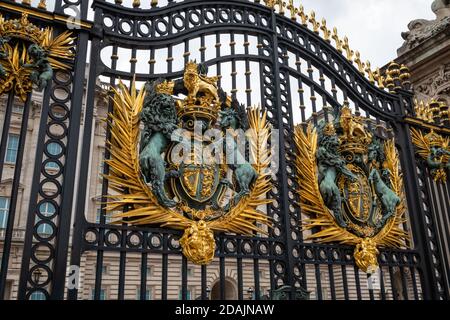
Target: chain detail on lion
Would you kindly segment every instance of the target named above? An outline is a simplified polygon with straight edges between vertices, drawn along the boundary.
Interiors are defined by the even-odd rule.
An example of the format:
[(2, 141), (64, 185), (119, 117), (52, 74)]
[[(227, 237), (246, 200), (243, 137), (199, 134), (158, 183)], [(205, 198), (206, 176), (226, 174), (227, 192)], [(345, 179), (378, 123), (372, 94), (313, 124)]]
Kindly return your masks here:
[(409, 236), (402, 226), (405, 221), (406, 210), (402, 180), (394, 140), (383, 140), (372, 135), (365, 127), (363, 119), (352, 115), (348, 106), (344, 106), (335, 112), (333, 123), (320, 123), (316, 130), (311, 124), (305, 129), (299, 125), (295, 131), (295, 141), (298, 153), (296, 160), (296, 168), (298, 176), (300, 203), (303, 213), (309, 217), (303, 223), (303, 230), (311, 233), (307, 239), (323, 243), (337, 243), (355, 246), (354, 257), (357, 266), (365, 272), (373, 272), (378, 266), (377, 257), (379, 253), (377, 247), (404, 247)]
[[(269, 171), (271, 157), (269, 148), (270, 128), (265, 114), (258, 108), (243, 110), (222, 91), (218, 91), (216, 84), (217, 78), (207, 78), (204, 66), (188, 63), (184, 79), (172, 81), (162, 80), (147, 84), (142, 90), (138, 91), (133, 80), (130, 90), (121, 82), (117, 88), (112, 88), (113, 94), (114, 112), (108, 116), (108, 122), (111, 132), (111, 138), (108, 143), (111, 156), (106, 162), (109, 166), (109, 174), (104, 176), (116, 194), (109, 196), (106, 209), (108, 213), (123, 212), (114, 216), (116, 222), (144, 226), (151, 225), (181, 230), (185, 231), (180, 241), (184, 255), (195, 264), (207, 265), (213, 260), (215, 251), (214, 232), (226, 232), (252, 236), (253, 232), (267, 233), (257, 224), (271, 226), (271, 219), (257, 208), (272, 202), (264, 196), (272, 188), (271, 175)], [(191, 164), (174, 164), (167, 151), (174, 146), (169, 139), (171, 133), (180, 125), (190, 128), (192, 117), (200, 118), (207, 127), (212, 126), (218, 120), (219, 112), (222, 117), (238, 117), (248, 125), (249, 151), (255, 161), (254, 165), (246, 164), (235, 166), (234, 171), (245, 170), (246, 174), (236, 178), (239, 187), (227, 206), (221, 207), (225, 186), (223, 175), (223, 166), (207, 166)], [(175, 101), (172, 97), (183, 84), (189, 93), (184, 101)], [(155, 163), (165, 167), (164, 173), (155, 169)], [(253, 176), (251, 181), (242, 181), (242, 176)], [(144, 123), (144, 129), (140, 129), (140, 123)], [(165, 153), (166, 161), (161, 158)], [(226, 126), (222, 119), (220, 124)]]

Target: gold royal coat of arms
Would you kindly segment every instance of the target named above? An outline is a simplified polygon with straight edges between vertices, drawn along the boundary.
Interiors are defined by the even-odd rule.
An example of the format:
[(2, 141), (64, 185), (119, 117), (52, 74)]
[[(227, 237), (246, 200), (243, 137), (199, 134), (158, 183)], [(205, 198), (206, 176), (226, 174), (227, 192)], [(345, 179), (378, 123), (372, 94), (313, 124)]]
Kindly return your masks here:
[(347, 104), (335, 111), (334, 120), (329, 122), (322, 121), (315, 130), (310, 124), (306, 129), (302, 126), (296, 127), (295, 140), (299, 155), (296, 161), (301, 209), (308, 217), (304, 223), (304, 230), (310, 231), (309, 239), (322, 243), (335, 243), (355, 245), (354, 256), (357, 266), (365, 272), (374, 273), (378, 267), (378, 246), (403, 247), (409, 234), (401, 227), (406, 220), (404, 216), (406, 209), (398, 157), (394, 142), (372, 133), (367, 124), (367, 119), (354, 115)]
[[(183, 78), (171, 81), (163, 79), (148, 82), (142, 90), (137, 91), (134, 80), (129, 90), (122, 82), (113, 91), (114, 111), (107, 117), (112, 136), (108, 142), (111, 157), (105, 161), (109, 167), (109, 174), (105, 176), (115, 193), (109, 196), (106, 210), (116, 218), (116, 222), (145, 226), (157, 226), (185, 230), (180, 242), (183, 253), (193, 263), (207, 265), (213, 260), (215, 253), (214, 231), (248, 235), (252, 235), (256, 232), (265, 233), (261, 226), (272, 224), (262, 208), (270, 202), (265, 195), (272, 187), (270, 171), (271, 156), (268, 148), (271, 130), (265, 114), (258, 108), (246, 109), (217, 86), (218, 77), (208, 77), (206, 65), (189, 62), (186, 66)], [(242, 135), (247, 142), (242, 148)]]

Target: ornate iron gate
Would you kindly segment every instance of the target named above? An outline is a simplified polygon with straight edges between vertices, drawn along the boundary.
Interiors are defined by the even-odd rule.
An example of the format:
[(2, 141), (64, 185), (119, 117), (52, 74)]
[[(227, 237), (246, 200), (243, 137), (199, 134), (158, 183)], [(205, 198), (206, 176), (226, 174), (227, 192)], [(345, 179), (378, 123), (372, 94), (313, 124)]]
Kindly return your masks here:
[[(189, 271), (191, 264), (182, 254), (179, 242), (181, 232), (168, 229), (109, 224), (103, 203), (100, 208), (99, 221), (88, 221), (86, 212), (92, 168), (99, 165), (91, 157), (97, 140), (96, 105), (106, 103), (109, 112), (113, 112), (112, 93), (107, 88), (101, 101), (98, 95), (102, 85), (116, 86), (120, 78), (129, 84), (134, 78), (140, 83), (162, 77), (169, 79), (182, 79), (185, 64), (194, 59), (209, 66), (209, 73), (219, 75), (219, 85), (247, 106), (261, 104), (272, 126), (280, 130), (279, 142), (280, 168), (268, 197), (275, 201), (267, 207), (267, 214), (275, 221), (268, 236), (256, 235), (248, 237), (216, 233), (216, 257), (213, 263), (218, 269), (218, 298), (227, 298), (227, 282), (232, 273), (236, 280), (236, 298), (275, 299), (283, 295), (288, 298), (349, 299), (449, 299), (449, 183), (448, 176), (435, 183), (424, 159), (417, 156), (410, 129), (415, 128), (425, 135), (431, 131), (440, 134), (442, 145), (450, 133), (448, 117), (442, 121), (436, 116), (433, 123), (421, 120), (414, 107), (413, 94), (408, 88), (406, 71), (392, 65), (384, 80), (380, 72), (374, 73), (336, 32), (327, 29), (325, 21), (316, 21), (314, 14), (306, 15), (302, 8), (287, 7), (293, 18), (286, 17), (284, 2), (268, 1), (264, 3), (239, 0), (221, 1), (188, 0), (159, 6), (152, 0), (152, 8), (140, 9), (140, 1), (133, 1), (134, 8), (122, 7), (121, 2), (92, 1), (93, 21), (88, 21), (89, 1), (57, 0), (53, 11), (41, 0), (40, 9), (6, 0), (0, 4), (2, 19), (24, 23), (22, 13), (28, 13), (27, 21), (41, 28), (52, 26), (55, 37), (66, 31), (72, 32), (74, 54), (67, 57), (68, 68), (57, 69), (42, 96), (26, 92), (8, 215), (1, 242), (2, 254), (0, 296), (4, 296), (13, 240), (26, 134), (33, 96), (42, 104), (33, 175), (23, 246), (18, 299), (29, 299), (38, 292), (48, 299), (81, 299), (89, 296), (78, 291), (79, 266), (83, 266), (81, 277), (92, 284), (92, 298), (101, 299), (106, 257), (115, 256), (118, 278), (111, 288), (118, 299), (125, 299), (128, 282), (138, 283), (140, 300), (147, 298), (150, 256), (160, 271), (152, 280), (160, 289), (160, 299), (167, 299), (174, 274), (169, 271), (174, 262), (181, 265), (180, 299), (190, 298), (193, 278)], [(336, 244), (321, 244), (306, 239), (302, 224), (306, 217), (301, 211), (295, 162), (297, 154), (294, 138), (294, 125), (316, 124), (347, 103), (356, 114), (368, 119), (372, 129), (389, 138), (394, 138), (398, 152), (406, 197), (407, 217), (402, 227), (413, 239), (402, 249), (379, 249), (380, 289), (375, 291), (368, 288), (366, 275), (355, 266), (353, 247)], [(0, 176), (3, 171), (12, 111), (18, 90), (3, 91), (8, 97), (5, 107), (0, 158)], [(210, 299), (209, 265), (199, 267), (198, 299)], [(131, 281), (128, 277), (127, 261), (131, 257), (139, 261), (139, 271)], [(102, 179), (100, 202), (106, 203), (109, 188), (107, 179)], [(51, 215), (43, 214), (42, 207), (51, 205), (55, 209)], [(39, 231), (44, 223), (52, 230), (44, 236)], [(102, 144), (112, 137), (110, 130), (106, 129)], [(261, 292), (261, 282), (268, 281), (268, 292)], [(88, 269), (93, 273), (91, 278), (83, 278)], [(105, 164), (102, 168), (107, 175), (110, 168)], [(56, 153), (50, 150), (55, 144), (59, 146)], [(75, 10), (81, 19), (70, 16)], [(111, 156), (106, 148), (104, 158)]]

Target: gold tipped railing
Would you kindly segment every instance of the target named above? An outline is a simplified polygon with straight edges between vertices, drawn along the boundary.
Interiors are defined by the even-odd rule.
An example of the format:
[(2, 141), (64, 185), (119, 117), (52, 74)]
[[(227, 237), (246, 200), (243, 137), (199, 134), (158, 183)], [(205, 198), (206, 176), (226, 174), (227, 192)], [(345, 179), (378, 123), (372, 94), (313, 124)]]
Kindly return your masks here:
[[(133, 8), (140, 8), (141, 6), (141, 1), (139, 0), (133, 0), (132, 4)], [(158, 4), (158, 0), (150, 0), (150, 4), (152, 8), (157, 6)], [(115, 0), (115, 4), (122, 5), (123, 1), (124, 0)]]
[[(37, 8), (44, 10), (48, 9), (47, 8), (47, 5), (46, 0), (40, 0), (39, 4), (38, 4)], [(29, 6), (31, 6), (31, 0), (23, 0), (21, 1), (22, 5)]]
[[(372, 70), (370, 61), (363, 60), (359, 51), (354, 51), (350, 46), (348, 37), (341, 38), (336, 27), (332, 28), (332, 30), (328, 28), (326, 19), (317, 20), (314, 10), (310, 14), (306, 14), (304, 6), (300, 4), (297, 8), (294, 4), (294, 0), (264, 0), (265, 5), (281, 15), (285, 15), (285, 8), (289, 11), (291, 20), (299, 23), (303, 26), (308, 28), (316, 34), (320, 35), (326, 42), (333, 44), (337, 51), (345, 56), (346, 59), (357, 68), (360, 73), (368, 79), (370, 83), (377, 86), (383, 90), (386, 88), (393, 93), (402, 88), (409, 89), (411, 84), (409, 70), (405, 65), (399, 66), (394, 63), (391, 64), (385, 74), (382, 74), (379, 68)], [(261, 1), (254, 0), (259, 4)], [(297, 18), (301, 19), (298, 22)]]
[(414, 105), (415, 113), (415, 117), (427, 123), (438, 125), (444, 125), (449, 123), (450, 119), (450, 107), (444, 102), (433, 99), (429, 102), (415, 100), (415, 107)]

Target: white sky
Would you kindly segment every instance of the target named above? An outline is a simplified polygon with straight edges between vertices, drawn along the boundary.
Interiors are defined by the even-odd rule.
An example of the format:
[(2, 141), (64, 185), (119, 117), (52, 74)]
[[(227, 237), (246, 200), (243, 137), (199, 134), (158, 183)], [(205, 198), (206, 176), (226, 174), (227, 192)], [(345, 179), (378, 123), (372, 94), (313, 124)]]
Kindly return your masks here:
[[(373, 67), (382, 66), (397, 57), (397, 49), (402, 45), (404, 41), (401, 36), (401, 33), (408, 30), (407, 26), (410, 21), (416, 19), (434, 19), (435, 16), (431, 9), (432, 0), (302, 0), (303, 6), (308, 14), (311, 10), (316, 10), (316, 18), (326, 17), (328, 27), (336, 26), (340, 35), (347, 35), (352, 49), (360, 51), (362, 59), (371, 61)], [(293, 2), (301, 2), (297, 0)]]
[[(360, 51), (362, 59), (372, 61), (372, 67), (383, 66), (397, 56), (396, 51), (402, 44), (401, 32), (407, 31), (407, 24), (414, 19), (433, 19), (434, 15), (431, 9), (432, 0), (293, 0), (297, 6), (302, 3), (307, 13), (314, 9), (317, 20), (326, 17), (328, 28), (337, 27), (340, 35), (347, 35), (352, 49)], [(143, 8), (150, 7), (150, 0), (144, 0), (140, 2)], [(133, 0), (124, 0), (123, 4), (130, 7)], [(54, 0), (47, 0), (50, 10), (53, 6)], [(159, 0), (160, 4), (164, 5), (168, 0)], [(31, 4), (36, 5), (40, 0), (33, 0)], [(115, 2), (112, 0), (107, 0), (107, 2)]]

